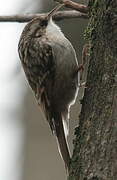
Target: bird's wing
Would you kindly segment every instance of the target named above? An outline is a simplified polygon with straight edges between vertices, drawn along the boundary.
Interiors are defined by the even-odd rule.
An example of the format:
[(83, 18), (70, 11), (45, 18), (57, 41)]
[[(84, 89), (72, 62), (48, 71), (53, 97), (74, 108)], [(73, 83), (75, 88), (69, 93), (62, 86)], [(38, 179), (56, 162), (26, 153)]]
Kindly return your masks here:
[(53, 126), (51, 108), (51, 99), (52, 89), (54, 82), (54, 76), (55, 68), (53, 58), (53, 54), (51, 46), (47, 43), (45, 43), (45, 42), (40, 44), (39, 40), (35, 38), (34, 37), (25, 51), (24, 55), (25, 56), (20, 59), (22, 59), (22, 63), (26, 76), (31, 87), (35, 95), (37, 101), (44, 113), (48, 121), (52, 131), (53, 131)]
[(62, 156), (65, 163), (66, 168), (69, 168), (70, 156), (69, 150), (63, 126), (63, 121), (61, 112), (55, 111), (56, 108), (53, 108), (51, 104), (51, 98), (53, 91), (52, 87), (54, 86), (54, 80), (56, 69), (54, 62), (55, 62), (55, 51), (53, 54), (52, 46), (45, 42), (40, 44), (39, 40), (33, 38), (32, 42), (26, 47), (25, 52), (26, 53), (22, 52), (20, 57), (22, 62), (23, 67), (29, 83), (31, 87), (35, 94), (37, 100), (41, 107), (44, 112), (44, 113), (52, 131), (56, 136), (58, 141), (58, 145)]

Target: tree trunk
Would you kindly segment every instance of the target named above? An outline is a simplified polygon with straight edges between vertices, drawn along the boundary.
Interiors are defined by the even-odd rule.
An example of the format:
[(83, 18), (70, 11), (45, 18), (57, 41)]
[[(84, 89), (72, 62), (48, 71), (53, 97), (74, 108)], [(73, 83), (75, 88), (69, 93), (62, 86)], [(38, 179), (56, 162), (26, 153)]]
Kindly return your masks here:
[(87, 78), (87, 85), (82, 102), (82, 107), (79, 119), (79, 126), (75, 129), (75, 133), (74, 148), (70, 171), (69, 180), (117, 180), (117, 0), (89, 0), (90, 15), (90, 19), (88, 27), (85, 34), (91, 44), (90, 53), (90, 59)]

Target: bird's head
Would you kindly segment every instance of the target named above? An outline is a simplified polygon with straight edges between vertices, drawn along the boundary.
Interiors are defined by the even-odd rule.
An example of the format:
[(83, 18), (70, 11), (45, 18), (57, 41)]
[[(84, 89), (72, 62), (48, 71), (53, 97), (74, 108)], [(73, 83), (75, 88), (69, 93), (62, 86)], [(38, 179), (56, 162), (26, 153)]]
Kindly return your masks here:
[(40, 16), (35, 18), (27, 24), (25, 28), (24, 27), (23, 35), (24, 33), (26, 36), (27, 32), (29, 36), (31, 36), (37, 37), (42, 36), (42, 34), (46, 32), (46, 29), (49, 23), (52, 19), (53, 15), (63, 6), (64, 6), (64, 4), (60, 4), (58, 5), (48, 13), (45, 15), (40, 15)]

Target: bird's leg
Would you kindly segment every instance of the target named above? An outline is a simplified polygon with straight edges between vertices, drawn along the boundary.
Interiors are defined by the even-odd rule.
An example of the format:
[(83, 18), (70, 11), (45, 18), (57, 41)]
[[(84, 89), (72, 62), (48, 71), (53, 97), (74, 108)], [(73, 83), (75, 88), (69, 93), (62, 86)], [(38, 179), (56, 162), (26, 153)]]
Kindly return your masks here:
[(87, 63), (87, 56), (89, 55), (89, 51), (90, 45), (89, 44), (85, 44), (82, 51), (82, 65), (81, 63), (77, 69), (77, 72), (81, 71), (80, 76), (80, 82), (78, 86), (81, 87), (85, 87), (86, 89), (86, 82), (81, 82), (82, 80), (83, 73), (85, 64)]
[(82, 64), (79, 65), (78, 70), (79, 71), (81, 71), (80, 78), (81, 82), (82, 80), (83, 73), (84, 69), (84, 65), (85, 66), (87, 62), (87, 58), (89, 54), (89, 50), (90, 46), (89, 44), (85, 44), (82, 51)]
[(87, 56), (89, 56), (89, 52), (91, 45), (90, 44), (86, 44), (83, 46), (82, 55), (82, 64), (85, 65), (87, 61)]
[(85, 44), (82, 51), (82, 64), (80, 64), (77, 71), (81, 71), (80, 78), (81, 82), (82, 80), (83, 73), (84, 69), (85, 64), (86, 66), (87, 60), (87, 56), (89, 55), (89, 51), (90, 45), (89, 44)]
[(83, 83), (79, 83), (78, 87), (81, 88), (82, 87), (86, 88), (86, 82), (81, 82)]
[(89, 44), (85, 44), (82, 51), (82, 63), (78, 66), (73, 74), (73, 76), (76, 76), (80, 70), (81, 73), (80, 74), (80, 82), (82, 80), (83, 70), (84, 72), (84, 67), (87, 61), (88, 52), (90, 47), (90, 45)]

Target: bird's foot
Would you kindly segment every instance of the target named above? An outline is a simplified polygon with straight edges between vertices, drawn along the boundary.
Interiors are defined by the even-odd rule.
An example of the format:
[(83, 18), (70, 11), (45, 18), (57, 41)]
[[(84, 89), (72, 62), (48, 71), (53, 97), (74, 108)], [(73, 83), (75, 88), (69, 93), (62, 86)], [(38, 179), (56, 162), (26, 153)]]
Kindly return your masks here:
[(81, 82), (83, 83), (79, 83), (78, 87), (82, 87), (87, 88), (86, 86), (86, 82)]

